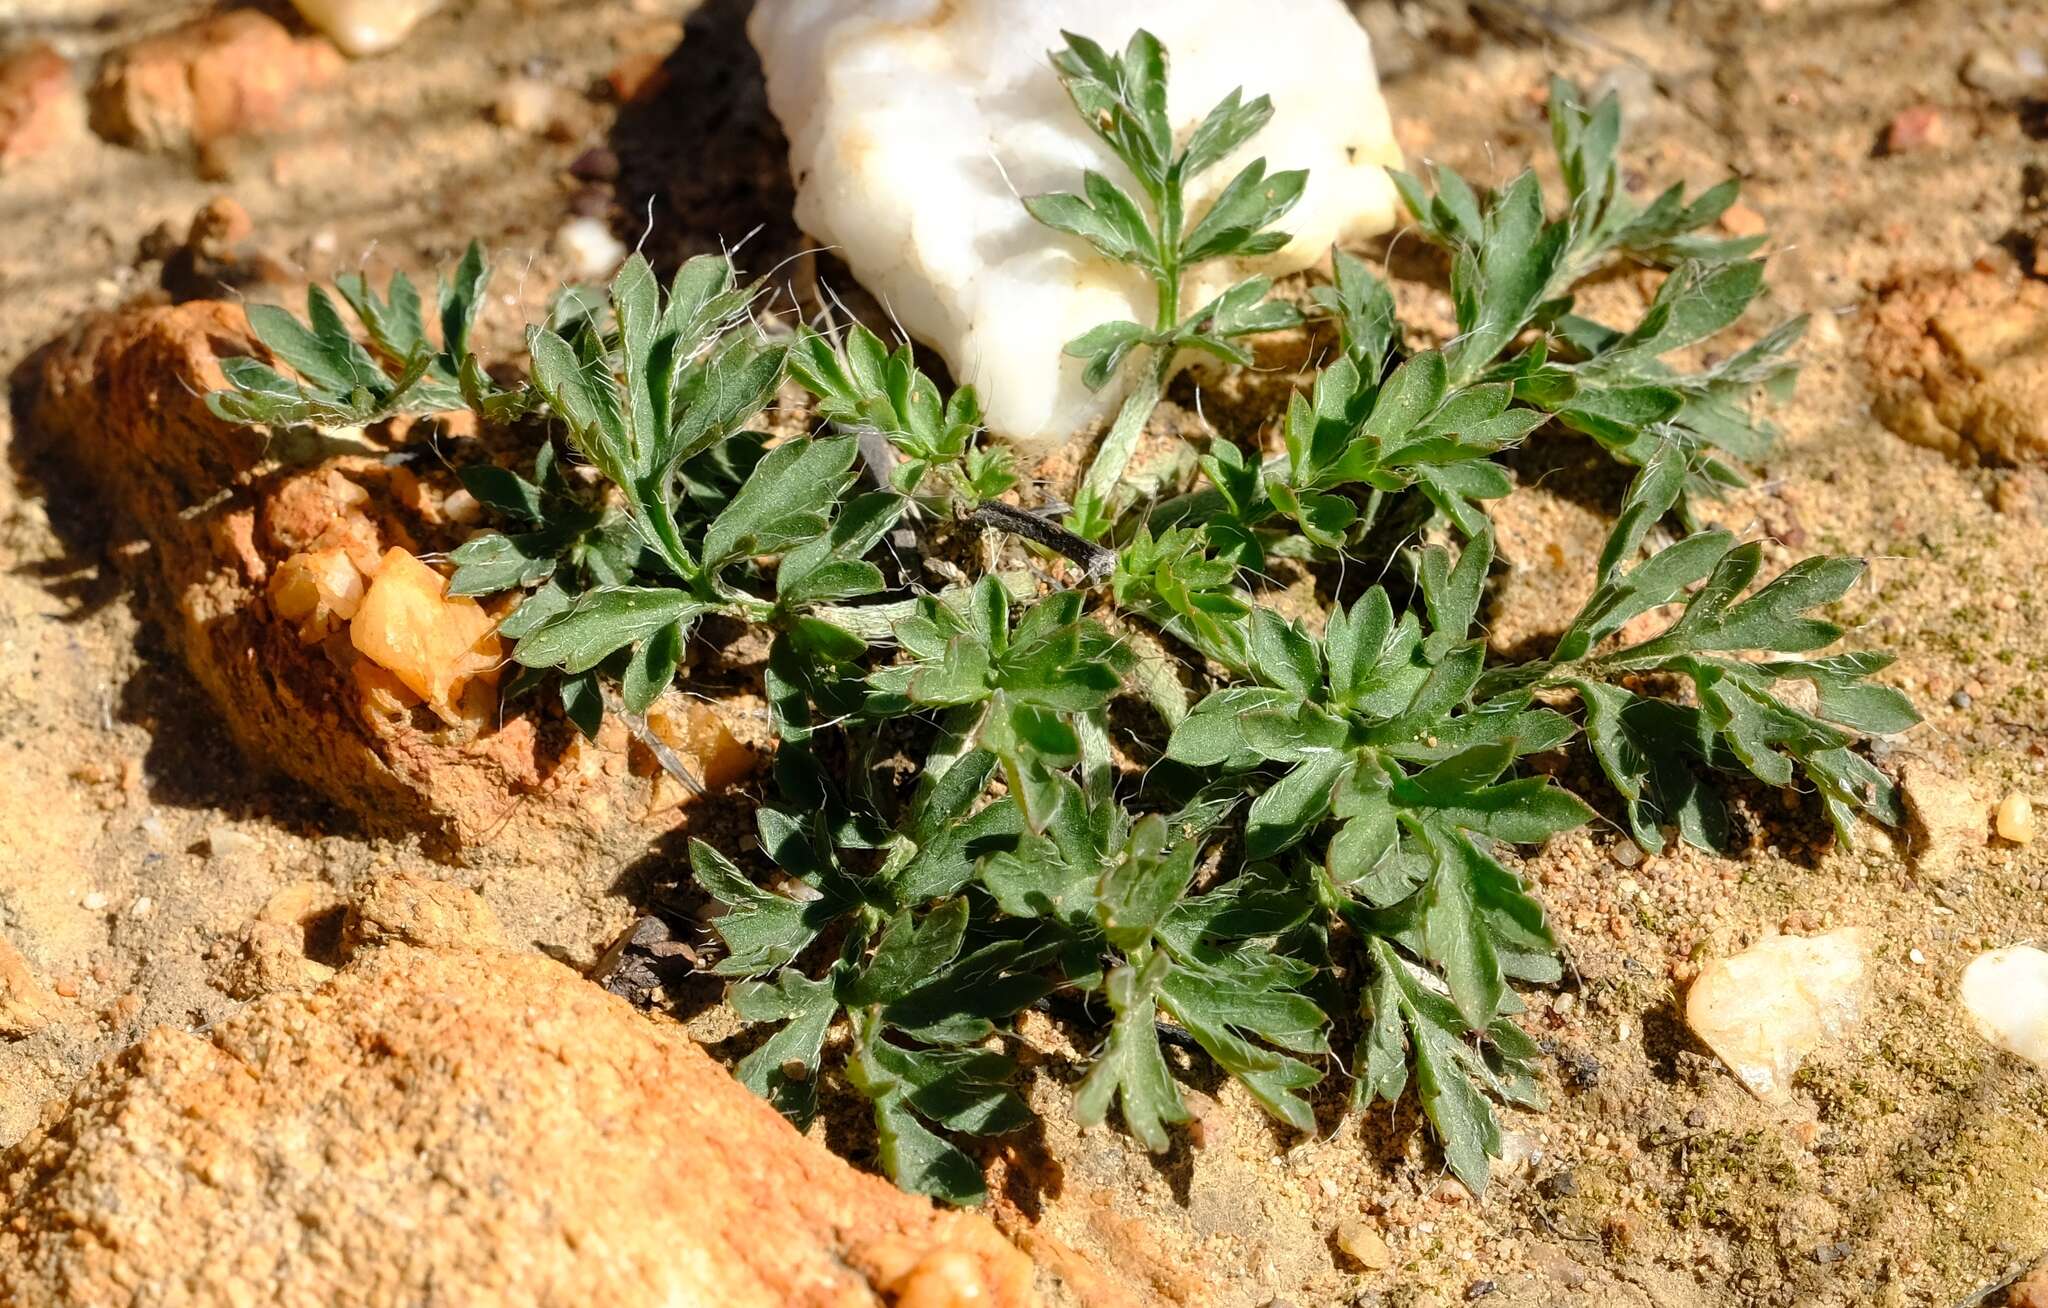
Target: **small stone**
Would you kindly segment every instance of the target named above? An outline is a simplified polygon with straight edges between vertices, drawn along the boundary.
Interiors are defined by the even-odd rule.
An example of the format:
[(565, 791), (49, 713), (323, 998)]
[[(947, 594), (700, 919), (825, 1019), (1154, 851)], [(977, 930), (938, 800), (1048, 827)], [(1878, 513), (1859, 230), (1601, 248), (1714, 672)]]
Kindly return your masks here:
[(554, 236), (555, 250), (569, 261), (571, 276), (581, 280), (594, 280), (602, 278), (614, 271), (626, 256), (627, 250), (602, 221), (591, 217), (577, 217), (563, 223)]
[(292, 0), (302, 17), (329, 37), (352, 58), (380, 53), (401, 44), (419, 22), (439, 8), (440, 0)]
[(1986, 952), (1971, 962), (1961, 975), (1960, 998), (1979, 1034), (1993, 1045), (2028, 1062), (2048, 1074), (2048, 953), (2030, 946), (2020, 945)]
[(109, 902), (108, 898), (104, 893), (97, 891), (92, 891), (83, 896), (80, 902), (82, 907), (88, 911), (95, 912), (103, 911), (107, 907)]
[(1696, 1107), (1689, 1110), (1685, 1117), (1685, 1123), (1688, 1128), (1696, 1130), (1703, 1129), (1708, 1124), (1708, 1116), (1703, 1108)]
[(1767, 229), (1767, 220), (1759, 211), (1745, 204), (1737, 202), (1722, 213), (1719, 220), (1720, 227), (1732, 236), (1743, 237), (1763, 235)]
[(148, 917), (154, 911), (154, 902), (152, 896), (143, 895), (137, 897), (132, 903), (129, 910), (131, 916), (138, 918)]
[(1907, 828), (1914, 865), (1922, 874), (1938, 878), (1950, 875), (1965, 852), (1983, 846), (1986, 821), (1985, 803), (1976, 796), (1968, 780), (1947, 776), (1922, 759), (1908, 761), (1900, 770), (1900, 787), (1908, 821)]
[(358, 948), (400, 944), (445, 950), (484, 949), (503, 946), (503, 930), (495, 911), (478, 894), (462, 886), (409, 872), (398, 872), (375, 878), (356, 894), (343, 930), (343, 951), (351, 955)]
[(568, 108), (568, 97), (560, 88), (531, 78), (517, 77), (507, 82), (493, 99), (490, 112), (494, 122), (514, 130), (534, 135), (548, 135), (556, 133), (564, 126)]
[(1578, 1194), (1579, 1190), (1574, 1171), (1567, 1169), (1551, 1174), (1538, 1183), (1538, 1190), (1546, 1197), (1554, 1199), (1570, 1198)]
[(1948, 134), (1945, 121), (1939, 109), (1926, 103), (1909, 107), (1896, 115), (1886, 127), (1883, 139), (1883, 154), (1898, 155), (1943, 147), (1947, 142)]
[(1497, 1282), (1490, 1279), (1483, 1279), (1472, 1282), (1466, 1289), (1463, 1296), (1466, 1302), (1476, 1301), (1487, 1297), (1495, 1293), (1498, 1288)]
[(569, 166), (570, 175), (582, 181), (606, 182), (615, 180), (620, 174), (621, 164), (617, 153), (605, 147), (599, 146), (584, 151)]
[(207, 851), (209, 859), (230, 862), (252, 859), (262, 851), (262, 844), (260, 840), (225, 824), (210, 829), (207, 835)]
[(1693, 1031), (1762, 1100), (1782, 1100), (1789, 1092), (1789, 1082), (1798, 1065), (1824, 1041), (1841, 1035), (1861, 1017), (1866, 981), (1865, 944), (1861, 928), (1845, 928), (1816, 937), (1770, 936), (1735, 957), (1708, 961), (1687, 995), (1686, 1020)]
[(1908, 961), (1917, 967), (1926, 963), (1926, 957), (1923, 951), (1916, 947), (1910, 949), (1908, 953)]
[(1491, 1162), (1492, 1174), (1498, 1177), (1519, 1177), (1527, 1174), (1540, 1165), (1545, 1155), (1541, 1142), (1533, 1133), (1520, 1131), (1504, 1131), (1501, 1138), (1501, 1155)]
[(2048, 1258), (2044, 1258), (2023, 1278), (2006, 1290), (2006, 1308), (2048, 1308)]
[(2020, 845), (2025, 845), (2031, 842), (2034, 836), (2034, 818), (2032, 802), (2028, 796), (2017, 792), (2008, 795), (2000, 804), (1996, 816), (1996, 829), (1999, 837)]
[(4, 937), (0, 937), (0, 1038), (11, 1040), (27, 1037), (43, 1029), (56, 1019), (59, 1010), (56, 998), (37, 980), (26, 960)]
[(61, 140), (70, 124), (78, 121), (71, 64), (52, 45), (39, 42), (0, 59), (0, 169), (46, 152)]
[(321, 38), (295, 38), (271, 17), (255, 10), (239, 9), (213, 15), (138, 42), (108, 57), (91, 93), (94, 130), (118, 143), (158, 152), (207, 147), (228, 137), (276, 125), (312, 89), (335, 79), (342, 62), (334, 47)]
[[(2018, 98), (2035, 89), (2042, 81), (2041, 57), (2038, 51), (2022, 50), (2017, 54), (2003, 47), (1987, 46), (1973, 51), (1966, 57), (1961, 70), (1961, 80), (1967, 85), (2001, 99)], [(2032, 54), (2031, 67), (2023, 66), (2022, 59)]]
[(1966, 690), (1957, 690), (1949, 698), (1949, 702), (1952, 707), (1961, 710), (1970, 708), (1974, 702), (1971, 694)]
[(636, 103), (652, 98), (667, 82), (666, 64), (662, 55), (651, 52), (636, 52), (625, 55), (605, 76), (605, 88), (615, 102), (622, 104)]
[(1353, 1262), (1366, 1270), (1382, 1270), (1392, 1265), (1394, 1259), (1393, 1252), (1379, 1233), (1363, 1222), (1353, 1220), (1340, 1224), (1335, 1233), (1335, 1240), (1340, 1250)]

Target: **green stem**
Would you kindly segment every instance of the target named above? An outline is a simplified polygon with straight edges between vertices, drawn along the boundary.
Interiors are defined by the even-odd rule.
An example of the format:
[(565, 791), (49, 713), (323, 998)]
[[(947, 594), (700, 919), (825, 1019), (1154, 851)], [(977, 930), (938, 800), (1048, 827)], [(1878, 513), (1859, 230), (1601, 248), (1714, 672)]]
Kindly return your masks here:
[(1107, 510), (1127, 469), (1146, 424), (1163, 391), (1173, 351), (1155, 349), (1154, 360), (1125, 401), (1098, 449), (1079, 491), (1071, 524), (1076, 533), (1092, 540), (1099, 539), (1111, 525)]
[[(1176, 346), (1153, 346), (1151, 364), (1119, 410), (1081, 485), (1069, 526), (1090, 541), (1102, 538), (1113, 524), (1110, 508), (1146, 424), (1165, 389), (1177, 351)], [(1156, 301), (1154, 332), (1162, 339), (1169, 338), (1179, 323), (1183, 270), (1178, 258), (1184, 222), (1182, 187), (1177, 175), (1169, 178), (1162, 195), (1154, 197), (1158, 212), (1157, 245), (1163, 256), (1155, 281)]]

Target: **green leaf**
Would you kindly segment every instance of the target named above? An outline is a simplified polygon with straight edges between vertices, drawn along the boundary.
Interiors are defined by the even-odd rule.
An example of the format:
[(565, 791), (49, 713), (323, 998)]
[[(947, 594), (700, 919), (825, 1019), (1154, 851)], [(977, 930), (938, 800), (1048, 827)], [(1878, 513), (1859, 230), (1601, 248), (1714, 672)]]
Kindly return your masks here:
[(666, 690), (673, 680), (682, 654), (684, 627), (679, 621), (660, 628), (636, 649), (621, 678), (622, 698), (628, 713), (645, 714)]
[(705, 569), (713, 571), (745, 555), (781, 553), (827, 532), (827, 512), (849, 484), (857, 446), (850, 436), (793, 441), (770, 450), (756, 466), (729, 505), (707, 528), (701, 552)]
[(865, 968), (843, 989), (843, 1001), (851, 1007), (878, 1003), (908, 991), (915, 983), (943, 969), (958, 955), (967, 926), (968, 908), (966, 899), (952, 898), (918, 919), (908, 908), (890, 919)]
[(831, 980), (812, 981), (793, 971), (782, 971), (773, 982), (743, 982), (727, 992), (734, 1012), (749, 1023), (780, 1022), (785, 1024), (735, 1066), (735, 1075), (744, 1085), (767, 1100), (801, 1130), (807, 1129), (816, 1114), (823, 1044), (840, 1006)]
[(1268, 858), (1302, 839), (1328, 812), (1332, 791), (1350, 764), (1349, 757), (1335, 753), (1310, 757), (1259, 796), (1248, 811), (1245, 835), (1246, 853), (1253, 858)]
[(838, 907), (829, 900), (799, 901), (756, 886), (725, 857), (704, 841), (692, 838), (689, 848), (691, 868), (699, 885), (726, 909), (712, 924), (729, 953), (711, 969), (721, 975), (753, 976), (771, 972), (792, 961), (814, 937)]
[(538, 625), (517, 644), (512, 657), (523, 666), (560, 668), (569, 673), (579, 673), (593, 668), (619, 649), (639, 643), (665, 629), (686, 623), (712, 607), (682, 591), (661, 588), (614, 586), (587, 590), (566, 609)]
[(1104, 990), (1116, 1017), (1107, 1043), (1076, 1091), (1073, 1106), (1075, 1122), (1084, 1127), (1101, 1124), (1113, 1102), (1119, 1102), (1129, 1132), (1154, 1153), (1165, 1152), (1171, 1144), (1165, 1126), (1190, 1118), (1159, 1048), (1155, 1022), (1160, 990), (1173, 966), (1165, 953), (1154, 953), (1141, 969), (1125, 964), (1109, 972)]
[(1137, 822), (1120, 858), (1103, 873), (1098, 893), (1098, 914), (1104, 934), (1113, 945), (1129, 954), (1147, 943), (1162, 920), (1188, 889), (1200, 845), (1191, 841), (1172, 842), (1165, 820), (1155, 813)]

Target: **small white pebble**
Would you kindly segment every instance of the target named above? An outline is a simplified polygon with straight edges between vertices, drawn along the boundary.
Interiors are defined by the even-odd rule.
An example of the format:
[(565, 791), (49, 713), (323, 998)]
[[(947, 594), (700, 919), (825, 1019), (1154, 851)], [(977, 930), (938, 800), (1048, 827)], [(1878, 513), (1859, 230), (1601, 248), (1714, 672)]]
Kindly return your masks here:
[(136, 897), (130, 908), (131, 915), (138, 918), (150, 915), (153, 911), (154, 906), (152, 897), (145, 895)]
[(545, 82), (523, 77), (510, 80), (501, 88), (492, 103), (490, 112), (494, 121), (513, 130), (537, 135), (553, 131), (565, 118), (565, 96), (559, 89)]
[(1916, 947), (1909, 950), (1908, 958), (1911, 963), (1915, 965), (1924, 965), (1926, 961), (1923, 951)]
[(1576, 1004), (1575, 996), (1569, 993), (1560, 993), (1553, 1001), (1553, 1010), (1560, 1014), (1567, 1014), (1571, 1012)]
[(443, 517), (454, 524), (469, 525), (482, 521), (484, 508), (466, 488), (458, 488), (444, 497), (441, 507)]
[(566, 222), (554, 233), (555, 250), (569, 260), (571, 276), (585, 280), (602, 278), (614, 271), (626, 256), (627, 250), (602, 221), (591, 217), (577, 217)]
[(85, 895), (81, 902), (82, 906), (89, 911), (101, 911), (107, 907), (108, 899), (106, 895), (96, 890)]
[(2000, 804), (1996, 814), (1996, 829), (1999, 836), (2016, 844), (2024, 845), (2030, 843), (2034, 835), (2034, 819), (2032, 802), (2027, 795), (2016, 792), (2006, 796)]
[(1630, 1038), (1631, 1030), (1630, 1024), (1625, 1020), (1618, 1023), (1617, 1030), (1617, 1036), (1619, 1040), (1626, 1041)]

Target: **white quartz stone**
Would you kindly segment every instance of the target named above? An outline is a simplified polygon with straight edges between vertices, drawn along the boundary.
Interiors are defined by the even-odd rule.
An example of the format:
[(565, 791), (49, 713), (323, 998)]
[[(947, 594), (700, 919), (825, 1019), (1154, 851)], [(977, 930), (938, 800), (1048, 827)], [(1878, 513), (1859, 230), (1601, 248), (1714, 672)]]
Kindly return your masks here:
[(2028, 946), (2013, 946), (1982, 954), (1965, 969), (1961, 979), (1961, 999), (1976, 1028), (1987, 1041), (2048, 1073), (2048, 952)]
[(359, 57), (380, 53), (401, 43), (417, 23), (440, 7), (441, 0), (292, 0), (306, 21), (327, 35), (349, 56)]
[(1771, 936), (1733, 957), (1712, 960), (1702, 968), (1687, 997), (1686, 1018), (1689, 1026), (1755, 1095), (1768, 1100), (1785, 1098), (1792, 1075), (1802, 1061), (1825, 1041), (1839, 1036), (1861, 1018), (1867, 988), (1864, 934), (1860, 928), (1845, 928), (1814, 937)]
[(1276, 112), (1265, 129), (1191, 187), (1191, 216), (1246, 162), (1264, 156), (1271, 170), (1308, 168), (1306, 194), (1278, 226), (1294, 237), (1285, 248), (1250, 265), (1226, 260), (1196, 271), (1184, 289), (1184, 313), (1251, 271), (1280, 275), (1315, 263), (1333, 245), (1390, 230), (1398, 202), (1384, 168), (1400, 160), (1365, 34), (1339, 0), (760, 0), (748, 25), (766, 70), (770, 103), (788, 134), (799, 225), (837, 252), (909, 333), (937, 349), (958, 380), (976, 385), (989, 427), (1035, 457), (1106, 418), (1123, 396), (1118, 381), (1092, 394), (1061, 346), (1084, 330), (1111, 319), (1153, 322), (1155, 293), (1142, 273), (1105, 259), (1080, 240), (1042, 227), (1024, 211), (1019, 196), (1080, 189), (1082, 170), (1093, 167), (1140, 194), (1124, 168), (1078, 118), (1047, 58), (1064, 27), (1118, 50), (1139, 26), (1159, 37), (1169, 55), (1169, 111), (1180, 139), (1230, 90), (1270, 95)]

